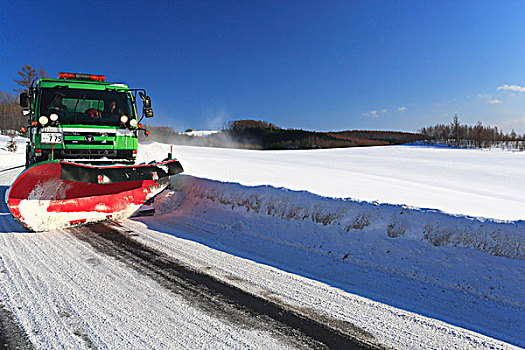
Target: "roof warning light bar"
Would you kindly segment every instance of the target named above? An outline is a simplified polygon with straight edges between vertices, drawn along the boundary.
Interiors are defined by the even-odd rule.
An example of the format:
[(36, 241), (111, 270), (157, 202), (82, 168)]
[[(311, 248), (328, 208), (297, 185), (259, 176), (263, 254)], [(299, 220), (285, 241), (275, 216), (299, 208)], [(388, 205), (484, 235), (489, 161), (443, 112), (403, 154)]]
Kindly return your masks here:
[(105, 82), (105, 75), (83, 74), (85, 73), (73, 73), (59, 72), (58, 78), (61, 79), (66, 79), (85, 80), (89, 80), (94, 81)]

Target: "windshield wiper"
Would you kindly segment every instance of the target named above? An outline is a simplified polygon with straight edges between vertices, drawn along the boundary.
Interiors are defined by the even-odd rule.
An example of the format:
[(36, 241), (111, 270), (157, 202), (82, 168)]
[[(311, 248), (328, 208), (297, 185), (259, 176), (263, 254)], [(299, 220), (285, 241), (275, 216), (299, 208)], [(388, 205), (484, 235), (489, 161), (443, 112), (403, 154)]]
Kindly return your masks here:
[(76, 116), (76, 109), (80, 100), (81, 99), (77, 99), (77, 101), (75, 105), (74, 112), (74, 121), (75, 125), (77, 123)]

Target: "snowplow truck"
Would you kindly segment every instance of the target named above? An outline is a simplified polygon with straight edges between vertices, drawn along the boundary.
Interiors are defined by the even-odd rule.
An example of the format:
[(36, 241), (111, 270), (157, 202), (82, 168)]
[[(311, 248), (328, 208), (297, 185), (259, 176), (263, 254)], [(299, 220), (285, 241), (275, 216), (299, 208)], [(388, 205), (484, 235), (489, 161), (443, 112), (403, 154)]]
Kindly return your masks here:
[[(105, 75), (71, 73), (59, 73), (58, 79), (42, 78), (26, 92), (20, 93), (20, 104), (28, 118), (28, 125), (20, 130), (28, 136), (26, 151), (26, 170), (20, 174), (11, 186), (7, 195), (7, 204), (15, 219), (32, 231), (41, 231), (106, 220), (113, 220), (130, 216), (143, 204), (151, 202), (153, 197), (169, 186), (169, 177), (184, 171), (180, 163), (169, 154), (165, 160), (143, 164), (136, 164), (139, 132), (149, 133), (141, 124), (142, 117), (153, 118), (151, 100), (144, 89), (130, 89), (126, 84), (105, 82)], [(139, 118), (137, 103), (142, 100), (142, 113)]]

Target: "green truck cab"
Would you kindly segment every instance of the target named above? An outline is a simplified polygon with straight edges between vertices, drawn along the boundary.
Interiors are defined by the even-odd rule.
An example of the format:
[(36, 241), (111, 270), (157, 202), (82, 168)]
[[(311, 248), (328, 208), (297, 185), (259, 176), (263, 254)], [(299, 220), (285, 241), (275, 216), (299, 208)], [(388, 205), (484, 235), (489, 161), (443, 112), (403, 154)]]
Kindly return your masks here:
[[(142, 89), (130, 89), (126, 84), (105, 82), (105, 76), (101, 75), (70, 73), (59, 73), (58, 79), (43, 78), (26, 92), (20, 94), (20, 105), (25, 109), (24, 114), (29, 116), (27, 128), (22, 128), (22, 132), (27, 132), (28, 142), (26, 149), (26, 166), (51, 159), (85, 163), (134, 163), (137, 156), (138, 132), (142, 131), (149, 135), (148, 131), (144, 130), (140, 121), (143, 117), (152, 118), (151, 100)], [(142, 115), (140, 119), (137, 113), (137, 92), (142, 102)]]

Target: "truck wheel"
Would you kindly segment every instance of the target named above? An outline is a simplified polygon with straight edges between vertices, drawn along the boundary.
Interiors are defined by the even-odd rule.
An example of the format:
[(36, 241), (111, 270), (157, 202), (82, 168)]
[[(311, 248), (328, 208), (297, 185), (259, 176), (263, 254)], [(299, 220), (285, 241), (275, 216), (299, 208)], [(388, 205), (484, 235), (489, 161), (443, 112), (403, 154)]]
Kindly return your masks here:
[(35, 164), (35, 156), (31, 154), (30, 150), (28, 149), (26, 149), (26, 168), (28, 168)]

